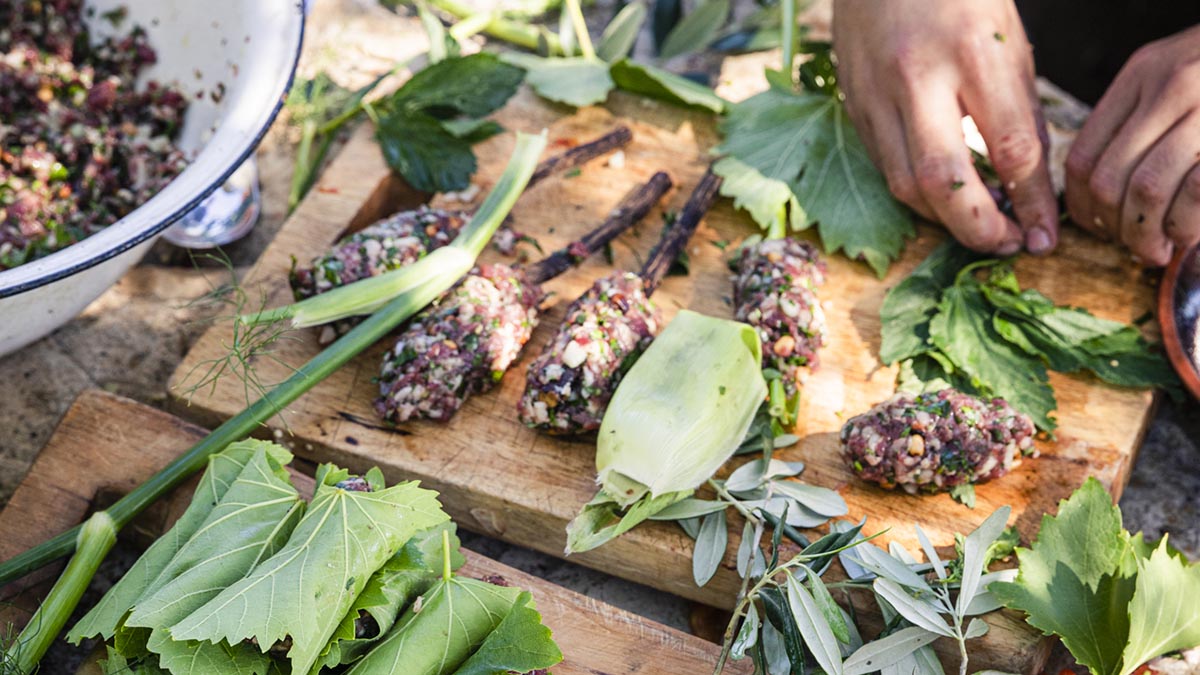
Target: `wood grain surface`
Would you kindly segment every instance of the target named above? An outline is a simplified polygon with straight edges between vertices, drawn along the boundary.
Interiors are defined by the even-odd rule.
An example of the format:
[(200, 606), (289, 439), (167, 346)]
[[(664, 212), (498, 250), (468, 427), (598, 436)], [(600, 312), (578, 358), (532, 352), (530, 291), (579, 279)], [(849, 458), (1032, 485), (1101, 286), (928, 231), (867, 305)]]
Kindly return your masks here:
[[(0, 559), (5, 559), (80, 522), (100, 496), (127, 492), (204, 435), (205, 431), (168, 414), (121, 397), (98, 391), (87, 391), (77, 399), (0, 516)], [(558, 675), (708, 673), (717, 657), (718, 646), (534, 577), (472, 552), (464, 551), (468, 562), (458, 573), (477, 578), (496, 575), (532, 592), (539, 609), (565, 656), (565, 662), (551, 671)], [(134, 534), (146, 539), (161, 534), (188, 505), (194, 484), (190, 483), (176, 490), (136, 523)], [(22, 625), (47, 585), (26, 583), (0, 590), (0, 602), (4, 603), (0, 619)], [(312, 480), (305, 476), (295, 476), (300, 491), (311, 493)], [(737, 673), (749, 673), (744, 664), (738, 664)]]
[[(864, 264), (828, 255), (828, 282), (820, 291), (830, 333), (820, 366), (804, 385), (798, 443), (780, 456), (807, 462), (802, 480), (839, 490), (850, 506), (849, 518), (867, 518), (866, 532), (889, 529), (886, 537), (918, 551), (911, 523), (918, 521), (938, 546), (952, 546), (954, 533), (968, 533), (999, 505), (1013, 506), (1013, 522), (1028, 542), (1040, 520), (1088, 476), (1097, 476), (1117, 497), (1125, 483), (1155, 402), (1152, 392), (1114, 388), (1089, 377), (1051, 375), (1059, 403), (1057, 440), (1039, 442), (1041, 457), (1026, 461), (1009, 476), (978, 489), (978, 507), (969, 510), (945, 496), (912, 497), (859, 483), (839, 458), (838, 431), (844, 420), (893, 394), (896, 369), (879, 363), (879, 308), (886, 290), (908, 274), (945, 236), (942, 230), (923, 225), (901, 259), (881, 281)], [(565, 524), (594, 493), (593, 442), (546, 437), (521, 426), (515, 415), (526, 366), (555, 330), (566, 304), (611, 267), (598, 257), (547, 285), (553, 296), (522, 359), (492, 392), (472, 398), (449, 424), (409, 423), (392, 429), (380, 424), (372, 406), (384, 344), (376, 345), (295, 403), (272, 423), (303, 457), (337, 462), (359, 469), (378, 465), (393, 478), (417, 478), (445, 494), (450, 510), (464, 527), (555, 555), (563, 553)], [(614, 92), (606, 106), (573, 111), (546, 105), (524, 90), (496, 117), (508, 130), (549, 130), (551, 151), (593, 138), (619, 122), (633, 127), (634, 137), (619, 168), (597, 159), (576, 176), (553, 177), (524, 194), (512, 213), (516, 229), (536, 237), (548, 252), (598, 223), (624, 192), (659, 169), (671, 172), (677, 186), (665, 208), (679, 209), (705, 168), (716, 135), (712, 118)], [(279, 234), (246, 281), (274, 305), (289, 300), (286, 276), (292, 257), (306, 262), (346, 232), (413, 202), (395, 196), (404, 194), (383, 163), (369, 128), (360, 128)], [(1020, 280), (1058, 302), (1086, 307), (1102, 317), (1129, 322), (1149, 311), (1153, 293), (1134, 264), (1117, 249), (1067, 227), (1056, 255), (1043, 259), (1024, 257), (1016, 264)], [(570, 557), (574, 561), (715, 606), (732, 606), (739, 585), (732, 554), (707, 586), (697, 589), (691, 577), (691, 541), (670, 523), (648, 523), (598, 550)], [(684, 307), (718, 316), (732, 316), (730, 276), (723, 257), (757, 226), (727, 200), (720, 200), (690, 242), (691, 274), (668, 278), (654, 297), (668, 315)], [(992, 632), (978, 644), (971, 665), (1026, 673), (1039, 669), (1047, 643), (1013, 614), (991, 616)], [(179, 413), (209, 423), (230, 417), (247, 404), (242, 384), (230, 377), (214, 390), (177, 403)], [(635, 270), (661, 231), (662, 215), (657, 211), (613, 246), (616, 267)], [(192, 369), (227, 352), (228, 328), (216, 327), (201, 338), (175, 375), (172, 390), (179, 396)], [(514, 139), (510, 133), (477, 146), (479, 201), (500, 174)], [(273, 356), (294, 367), (319, 352), (314, 333), (309, 330), (280, 345)], [(263, 358), (258, 371), (267, 382), (285, 378), (289, 367)], [(454, 209), (470, 206), (439, 195), (432, 203)], [(736, 542), (743, 524), (733, 518), (730, 541)], [(506, 260), (488, 250), (486, 260)]]

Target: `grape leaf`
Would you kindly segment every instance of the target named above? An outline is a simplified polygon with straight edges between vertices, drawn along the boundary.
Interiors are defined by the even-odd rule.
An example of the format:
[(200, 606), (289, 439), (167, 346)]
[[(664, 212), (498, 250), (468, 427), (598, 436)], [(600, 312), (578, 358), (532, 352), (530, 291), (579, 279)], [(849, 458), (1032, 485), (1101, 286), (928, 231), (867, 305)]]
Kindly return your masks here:
[(708, 87), (665, 70), (647, 64), (635, 63), (625, 58), (611, 65), (610, 72), (614, 85), (623, 90), (675, 104), (703, 109), (715, 113), (723, 113), (728, 103)]
[(497, 673), (527, 673), (547, 669), (563, 660), (563, 655), (552, 639), (550, 629), (541, 623), (541, 616), (537, 611), (530, 593), (524, 592), (518, 598), (512, 609), (470, 658), (455, 671), (455, 675), (493, 675)]
[[(347, 675), (372, 675), (376, 673), (404, 673), (408, 675), (435, 675), (452, 672), (467, 664), (469, 658), (523, 601), (528, 606), (530, 595), (516, 588), (503, 587), (472, 579), (457, 577), (437, 582), (422, 598), (420, 606), (408, 609), (389, 634), (349, 671)], [(514, 629), (510, 626), (501, 637), (499, 647), (511, 636)], [(517, 629), (529, 627), (518, 624)]]
[(282, 466), (291, 461), (291, 453), (276, 444), (253, 440), (247, 440), (231, 444), (221, 452), (211, 456), (190, 504), (171, 529), (154, 542), (132, 567), (72, 629), (66, 639), (76, 644), (86, 638), (100, 636), (107, 639), (113, 636), (129, 611), (171, 563), (173, 558), (205, 523), (248, 464), (261, 453), (266, 455), (275, 466)]
[[(915, 235), (911, 213), (891, 196), (884, 180), (869, 159), (839, 100), (821, 94), (807, 93), (798, 94), (775, 87), (730, 107), (721, 127), (725, 140), (714, 152), (733, 157), (759, 172), (763, 177), (787, 184), (804, 212), (805, 225), (818, 224), (825, 249), (830, 252), (841, 250), (851, 258), (865, 260), (880, 277), (884, 274), (891, 260), (898, 258), (906, 239)], [(768, 226), (772, 223), (759, 220), (760, 225)]]
[(349, 491), (335, 486), (345, 472), (335, 472), (326, 464), (317, 475), (318, 487), (311, 505), (285, 546), (244, 578), (230, 586), (170, 629), (175, 639), (238, 642), (253, 635), (263, 652), (276, 642), (291, 637), (292, 645), (288, 655), (294, 673), (306, 673), (314, 666), (338, 624), (369, 579), (400, 546), (419, 531), (449, 520), (432, 491), (421, 489), (411, 482), (372, 492)]
[[(416, 534), (372, 576), (331, 637), (322, 660), (325, 666), (332, 668), (352, 662), (365, 655), (374, 643), (386, 635), (402, 611), (421, 594), (429, 590), (442, 574), (444, 561), (442, 531), (448, 531), (451, 555), (451, 569), (458, 569), (465, 561), (459, 550), (460, 543), (455, 531), (455, 526), (451, 521)], [(362, 613), (370, 615), (378, 629), (377, 634), (358, 636), (356, 626)]]
[(232, 645), (224, 641), (217, 643), (202, 641), (177, 641), (172, 639), (168, 631), (159, 629), (152, 632), (148, 646), (150, 651), (158, 655), (160, 667), (175, 675), (267, 675), (274, 672), (272, 659), (248, 643), (240, 641)]
[(1028, 622), (1048, 635), (1056, 633), (1079, 662), (1102, 675), (1117, 673), (1129, 632), (1127, 608), (1134, 593), (1137, 551), (1133, 538), (1123, 531), (1120, 512), (1098, 480), (1090, 479), (1068, 499), (1060, 503), (1057, 516), (1043, 516), (1040, 531), (1032, 549), (1018, 548), (1019, 572), (1015, 582), (994, 582), (987, 589), (1006, 606), (1026, 612)]
[(1188, 565), (1183, 558), (1172, 555), (1165, 540), (1145, 559), (1139, 559), (1135, 591), (1129, 608), (1130, 628), (1129, 640), (1122, 655), (1123, 661), (1121, 675), (1126, 675), (1150, 659), (1169, 652), (1200, 645), (1200, 602), (1200, 565)]

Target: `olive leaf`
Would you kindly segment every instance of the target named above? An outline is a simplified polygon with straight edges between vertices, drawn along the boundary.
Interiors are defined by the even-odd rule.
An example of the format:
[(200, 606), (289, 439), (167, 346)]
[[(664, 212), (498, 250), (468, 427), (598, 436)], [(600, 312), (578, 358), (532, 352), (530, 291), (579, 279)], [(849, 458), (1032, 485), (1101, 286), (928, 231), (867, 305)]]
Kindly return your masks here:
[(866, 644), (847, 659), (844, 664), (842, 675), (866, 675), (880, 670), (903, 659), (919, 649), (935, 641), (940, 635), (912, 625), (887, 636)]
[(709, 581), (716, 572), (725, 554), (728, 540), (728, 527), (725, 510), (705, 516), (702, 520), (693, 555), (693, 575), (696, 585), (702, 587)]
[(843, 675), (843, 664), (837, 639), (828, 623), (824, 620), (821, 611), (811, 593), (792, 575), (788, 574), (786, 583), (788, 600), (793, 617), (806, 645), (812, 653), (818, 664), (827, 675)]

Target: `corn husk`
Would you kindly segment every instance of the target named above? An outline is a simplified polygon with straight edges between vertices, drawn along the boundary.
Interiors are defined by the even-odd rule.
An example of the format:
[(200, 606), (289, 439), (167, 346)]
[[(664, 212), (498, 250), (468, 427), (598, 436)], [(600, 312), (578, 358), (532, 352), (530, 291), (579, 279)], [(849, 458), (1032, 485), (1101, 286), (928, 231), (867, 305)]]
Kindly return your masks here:
[(568, 552), (588, 550), (608, 541), (654, 513), (691, 494), (732, 456), (744, 437), (768, 391), (761, 370), (761, 345), (755, 330), (746, 324), (706, 316), (686, 310), (680, 312), (644, 353), (621, 382), (608, 407), (598, 435), (596, 462), (600, 491), (568, 528)]

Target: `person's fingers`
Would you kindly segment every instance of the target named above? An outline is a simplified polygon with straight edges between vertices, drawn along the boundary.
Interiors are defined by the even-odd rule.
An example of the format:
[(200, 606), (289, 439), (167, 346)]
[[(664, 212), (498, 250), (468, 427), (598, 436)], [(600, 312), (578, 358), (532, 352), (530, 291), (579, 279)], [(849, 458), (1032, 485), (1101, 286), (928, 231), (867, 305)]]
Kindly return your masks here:
[(1032, 83), (1024, 76), (1025, 70), (1015, 57), (1003, 52), (1004, 43), (992, 42), (971, 61), (973, 72), (967, 74), (969, 84), (963, 94), (968, 111), (976, 121), (987, 147), (993, 165), (1005, 188), (1024, 234), (1024, 244), (1034, 254), (1048, 254), (1057, 243), (1058, 224), (1057, 205), (1047, 165), (1047, 150), (1041, 140), (1045, 135), (1044, 128), (1039, 129), (1039, 117), (1035, 111), (1036, 103), (1028, 95)]
[(1166, 133), (1159, 138), (1131, 172), (1120, 213), (1121, 240), (1132, 253), (1148, 265), (1160, 266), (1168, 263), (1173, 248), (1164, 224), (1167, 213), (1185, 178), (1197, 163), (1196, 148), (1200, 148), (1200, 115), (1192, 113), (1180, 120)]
[(942, 85), (931, 84), (922, 92), (916, 92), (903, 104), (905, 129), (911, 168), (918, 190), (937, 218), (964, 245), (977, 251), (1009, 255), (1019, 250), (1023, 242), (1023, 234), (1015, 224), (1001, 213), (973, 167), (961, 131), (961, 111), (957, 98), (949, 88)]
[(1166, 235), (1179, 247), (1186, 247), (1200, 241), (1200, 163), (1196, 163), (1185, 176), (1167, 213), (1164, 225)]
[(1138, 105), (1139, 93), (1138, 83), (1130, 81), (1123, 71), (1110, 86), (1088, 118), (1080, 132), (1072, 144), (1065, 162), (1065, 197), (1069, 214), (1078, 225), (1099, 235), (1106, 236), (1116, 231), (1117, 222), (1104, 223), (1093, 208), (1091, 191), (1089, 185), (1094, 170), (1105, 149)]
[(889, 106), (871, 122), (876, 140), (877, 163), (884, 175), (888, 186), (893, 195), (928, 220), (936, 220), (936, 215), (919, 188), (909, 160), (910, 154), (899, 110), (896, 106)]

